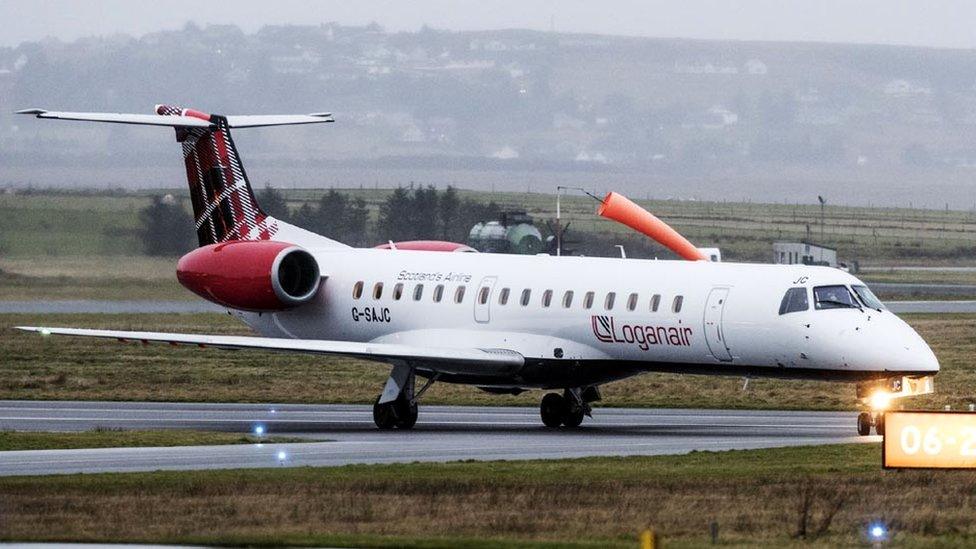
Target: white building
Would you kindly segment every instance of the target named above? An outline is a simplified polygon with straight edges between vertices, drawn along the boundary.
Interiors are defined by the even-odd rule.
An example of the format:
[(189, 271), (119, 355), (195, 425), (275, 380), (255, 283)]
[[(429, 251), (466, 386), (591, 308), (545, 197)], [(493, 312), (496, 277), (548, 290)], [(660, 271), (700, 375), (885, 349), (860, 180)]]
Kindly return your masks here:
[(774, 242), (773, 247), (773, 262), (777, 264), (790, 264), (823, 265), (838, 268), (837, 253), (836, 249), (816, 244), (804, 242)]

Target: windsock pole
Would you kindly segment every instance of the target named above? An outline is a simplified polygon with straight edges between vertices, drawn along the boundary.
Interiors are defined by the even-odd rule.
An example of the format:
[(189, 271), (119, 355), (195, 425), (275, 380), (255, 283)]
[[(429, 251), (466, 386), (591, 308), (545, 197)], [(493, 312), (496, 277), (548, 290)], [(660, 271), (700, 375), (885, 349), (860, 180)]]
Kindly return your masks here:
[(661, 220), (624, 196), (612, 191), (607, 194), (597, 212), (601, 216), (614, 220), (650, 237), (683, 258), (692, 261), (707, 260), (706, 255), (671, 227)]

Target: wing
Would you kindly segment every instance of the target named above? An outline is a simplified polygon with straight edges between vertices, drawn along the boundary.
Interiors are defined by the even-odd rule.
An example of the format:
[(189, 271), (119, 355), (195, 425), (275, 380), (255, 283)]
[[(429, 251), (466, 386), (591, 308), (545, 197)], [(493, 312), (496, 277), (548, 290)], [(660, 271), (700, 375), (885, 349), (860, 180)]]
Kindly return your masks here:
[(22, 326), (16, 329), (35, 332), (45, 335), (63, 335), (115, 339), (120, 341), (161, 342), (176, 345), (195, 345), (203, 348), (210, 347), (222, 349), (253, 349), (314, 354), (338, 355), (383, 362), (400, 361), (461, 366), (489, 366), (501, 369), (522, 367), (525, 358), (518, 352), (504, 349), (491, 349), (432, 347), (382, 343), (365, 343), (340, 341), (234, 336), (167, 333)]

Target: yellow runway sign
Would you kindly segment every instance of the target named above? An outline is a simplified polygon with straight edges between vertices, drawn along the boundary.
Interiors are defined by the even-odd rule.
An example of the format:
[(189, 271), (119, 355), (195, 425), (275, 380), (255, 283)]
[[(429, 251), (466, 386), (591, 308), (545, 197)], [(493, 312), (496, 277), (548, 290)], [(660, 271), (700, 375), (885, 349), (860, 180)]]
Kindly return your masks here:
[(958, 412), (913, 412), (885, 412), (884, 421), (883, 464), (884, 468), (942, 468), (947, 469), (976, 468), (976, 413)]

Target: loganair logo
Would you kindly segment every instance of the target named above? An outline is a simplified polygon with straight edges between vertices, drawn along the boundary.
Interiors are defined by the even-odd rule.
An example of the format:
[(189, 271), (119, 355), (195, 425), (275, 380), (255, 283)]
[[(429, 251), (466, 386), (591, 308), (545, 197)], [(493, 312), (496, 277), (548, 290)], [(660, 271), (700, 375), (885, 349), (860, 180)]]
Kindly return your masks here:
[(692, 329), (687, 327), (668, 327), (660, 326), (623, 324), (618, 329), (613, 316), (592, 316), (591, 320), (593, 333), (599, 341), (607, 343), (635, 344), (642, 350), (647, 350), (652, 346), (662, 345), (673, 346), (690, 346), (690, 339), (692, 335)]

